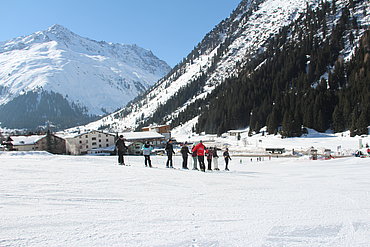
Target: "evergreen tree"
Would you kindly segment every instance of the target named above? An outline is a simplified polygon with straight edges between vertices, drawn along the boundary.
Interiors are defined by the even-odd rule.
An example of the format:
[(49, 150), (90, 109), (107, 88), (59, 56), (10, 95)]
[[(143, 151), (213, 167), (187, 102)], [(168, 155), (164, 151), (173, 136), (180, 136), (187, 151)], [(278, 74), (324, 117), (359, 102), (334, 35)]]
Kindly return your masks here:
[(337, 105), (333, 113), (333, 128), (334, 132), (343, 132), (345, 129), (345, 120), (343, 115), (343, 111), (341, 107)]

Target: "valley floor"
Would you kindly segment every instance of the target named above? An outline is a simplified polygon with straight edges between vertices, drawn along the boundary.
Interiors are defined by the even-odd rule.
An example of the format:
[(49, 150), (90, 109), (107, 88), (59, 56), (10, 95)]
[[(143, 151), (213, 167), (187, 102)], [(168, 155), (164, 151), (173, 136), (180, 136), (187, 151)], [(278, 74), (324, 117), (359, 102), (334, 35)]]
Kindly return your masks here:
[[(216, 171), (203, 173), (198, 171), (164, 168), (165, 156), (152, 156), (153, 164), (158, 168), (144, 168), (144, 157), (135, 156), (125, 157), (130, 166), (117, 166), (116, 157), (68, 156), (57, 156), (44, 154), (18, 153), (1, 153), (0, 158), (0, 246), (154, 246), (158, 247), (191, 246), (252, 246), (265, 247), (298, 246), (370, 246), (370, 158), (344, 158), (325, 161), (311, 161), (305, 158), (276, 158), (250, 162), (250, 158), (232, 157), (230, 172)], [(180, 168), (182, 158), (175, 156), (175, 167)]]

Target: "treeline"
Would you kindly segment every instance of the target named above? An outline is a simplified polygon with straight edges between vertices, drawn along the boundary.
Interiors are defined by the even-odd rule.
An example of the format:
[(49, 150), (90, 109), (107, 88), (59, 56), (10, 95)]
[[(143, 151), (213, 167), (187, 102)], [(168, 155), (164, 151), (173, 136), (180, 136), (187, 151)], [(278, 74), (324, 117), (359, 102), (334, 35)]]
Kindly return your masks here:
[(24, 95), (20, 95), (10, 102), (4, 105), (0, 106), (0, 119), (2, 126), (12, 126), (12, 128), (24, 128), (30, 130), (35, 130), (47, 123), (54, 125), (56, 129), (62, 129), (78, 125), (82, 125), (98, 119), (98, 116), (91, 116), (85, 113), (87, 112), (86, 108), (81, 107), (73, 103), (70, 104), (61, 94), (53, 92), (41, 91), (43, 92), (28, 92)]
[[(288, 27), (282, 29), (280, 33), (269, 41), (266, 52), (254, 61), (245, 67), (238, 77), (229, 79), (218, 87), (208, 98), (209, 104), (203, 106), (196, 128), (197, 132), (215, 133), (220, 134), (230, 129), (235, 129), (250, 126), (251, 131), (259, 132), (261, 128), (266, 125), (269, 133), (275, 133), (279, 131), (285, 136), (301, 136), (303, 126), (321, 131), (331, 128), (337, 132), (350, 129), (352, 135), (367, 133), (367, 127), (370, 122), (369, 96), (370, 78), (369, 30), (362, 36), (360, 47), (356, 50), (356, 54), (350, 63), (346, 63), (340, 55), (348, 44), (353, 44), (355, 35), (359, 28), (356, 18), (350, 14), (350, 8), (355, 6), (354, 2), (338, 11), (334, 1), (330, 4), (324, 1), (316, 11), (310, 9), (294, 23)], [(342, 15), (336, 24), (331, 23), (338, 12)], [(259, 63), (258, 69), (253, 71)]]

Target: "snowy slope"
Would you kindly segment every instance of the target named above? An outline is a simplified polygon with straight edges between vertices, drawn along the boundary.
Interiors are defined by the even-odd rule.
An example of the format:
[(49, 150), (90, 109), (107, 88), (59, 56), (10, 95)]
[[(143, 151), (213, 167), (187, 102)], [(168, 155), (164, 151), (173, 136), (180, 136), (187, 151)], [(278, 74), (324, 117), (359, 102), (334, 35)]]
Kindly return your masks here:
[[(302, 0), (266, 0), (261, 3), (257, 10), (252, 11), (251, 15), (246, 14), (250, 9), (255, 8), (257, 1), (243, 1), (234, 12), (238, 14), (226, 20), (232, 25), (239, 25), (235, 30), (224, 30), (224, 32), (214, 34), (214, 36), (220, 36), (220, 45), (228, 38), (235, 38), (218, 64), (215, 70), (208, 74), (208, 83), (204, 89), (205, 93), (201, 94), (190, 100), (192, 101), (199, 97), (203, 97), (214, 89), (217, 84), (222, 83), (224, 79), (236, 74), (238, 63), (242, 63), (245, 57), (253, 56), (259, 50), (269, 37), (278, 32), (281, 27), (292, 21), (297, 14), (305, 9), (306, 5), (306, 1)], [(96, 128), (103, 124), (110, 124), (118, 129), (135, 126), (137, 119), (143, 116), (150, 116), (156, 109), (159, 105), (164, 103), (181, 88), (191, 82), (191, 80), (199, 77), (201, 73), (207, 71), (212, 64), (212, 59), (217, 53), (219, 45), (209, 50), (200, 55), (190, 63), (185, 64), (177, 70), (185, 71), (182, 75), (174, 80), (170, 77), (166, 80), (160, 81), (158, 85), (147, 94), (146, 98), (136, 104), (141, 107), (132, 106), (132, 113), (118, 120), (108, 116), (100, 121), (91, 124), (86, 128)], [(316, 4), (320, 1), (312, 1)]]
[[(222, 22), (213, 30), (204, 39), (189, 56), (187, 60), (176, 67), (174, 71), (157, 83), (155, 87), (145, 94), (141, 100), (103, 119), (85, 126), (88, 130), (110, 125), (110, 130), (122, 130), (129, 128), (137, 127), (141, 120), (151, 117), (158, 107), (164, 104), (181, 89), (203, 74), (207, 76), (205, 85), (201, 91), (196, 93), (180, 107), (165, 118), (169, 121), (181, 111), (197, 99), (205, 97), (227, 78), (237, 74), (240, 67), (247, 63), (258, 53), (264, 51), (264, 45), (268, 39), (278, 33), (280, 29), (298, 18), (300, 13), (304, 12), (308, 5), (313, 9), (320, 5), (321, 0), (313, 0), (309, 1), (303, 0), (275, 0), (253, 1), (244, 0), (232, 14), (229, 18)], [(355, 13), (364, 28), (370, 24), (369, 16), (363, 16), (364, 9), (370, 10), (369, 2), (363, 1), (358, 6)], [(355, 48), (351, 46), (348, 50), (342, 52), (346, 58), (351, 57)], [(349, 2), (343, 0), (335, 2), (339, 9)], [(363, 28), (359, 30), (356, 42), (363, 32)], [(222, 46), (222, 53), (218, 54)]]
[[(161, 156), (152, 156), (153, 164), (159, 168), (144, 168), (144, 157), (135, 156), (125, 157), (130, 167), (115, 166), (116, 157), (93, 157), (53, 156), (33, 153), (20, 155), (0, 155), (2, 178), (0, 182), (0, 246), (133, 246), (174, 247), (183, 246), (216, 247), (220, 246), (277, 247), (285, 246), (304, 247), (310, 246), (321, 247), (359, 247), (368, 246), (370, 239), (369, 179), (370, 173), (368, 158), (346, 158), (327, 161), (310, 161), (306, 159), (276, 159), (260, 162), (250, 162), (248, 158), (231, 157), (230, 172), (206, 172), (165, 169), (165, 158)], [(174, 156), (175, 167), (180, 167), (180, 156)], [(221, 160), (220, 167), (225, 167)]]
[(107, 43), (103, 41), (99, 42), (81, 37), (65, 28), (59, 25), (54, 25), (47, 30), (34, 33), (28, 36), (18, 38), (0, 43), (0, 105), (6, 104), (16, 97), (30, 91), (51, 91), (60, 94), (69, 101), (87, 109), (87, 114), (98, 115), (113, 111), (123, 106), (166, 74), (171, 69), (165, 62), (160, 60), (150, 52), (135, 45), (127, 45)]

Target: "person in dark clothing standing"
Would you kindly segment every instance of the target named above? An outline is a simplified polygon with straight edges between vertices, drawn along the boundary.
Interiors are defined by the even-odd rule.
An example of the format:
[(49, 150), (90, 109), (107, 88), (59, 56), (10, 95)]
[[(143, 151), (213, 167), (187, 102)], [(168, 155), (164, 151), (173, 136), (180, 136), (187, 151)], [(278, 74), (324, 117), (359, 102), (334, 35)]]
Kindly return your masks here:
[(173, 146), (171, 138), (167, 143), (165, 148), (167, 155), (168, 159), (166, 165), (167, 168), (173, 168), (173, 162), (172, 157), (174, 153), (175, 155), (174, 149), (173, 151)]
[(123, 156), (127, 149), (127, 145), (126, 147), (123, 135), (120, 135), (118, 140), (117, 140), (115, 144), (117, 152), (118, 152), (118, 161), (119, 165), (125, 165), (124, 161), (124, 157)]
[(229, 171), (228, 166), (229, 160), (231, 160), (231, 158), (227, 147), (226, 150), (223, 154), (223, 155), (225, 162), (225, 170), (228, 171)]
[(201, 171), (205, 172), (205, 166), (204, 159), (205, 151), (205, 147), (201, 139), (200, 143), (199, 143), (195, 146), (194, 147), (192, 150), (192, 152), (197, 152), (197, 156), (198, 158), (199, 164)]
[(205, 152), (207, 159), (208, 165), (208, 169), (206, 170), (212, 170), (212, 164), (213, 152), (212, 148), (207, 148), (206, 150), (206, 154)]
[(187, 147), (187, 142), (185, 142), (181, 149), (181, 151), (180, 151), (182, 155), (183, 161), (183, 163), (182, 168), (184, 169), (188, 169), (187, 165), (188, 161), (188, 154), (192, 154), (189, 150), (188, 145)]

